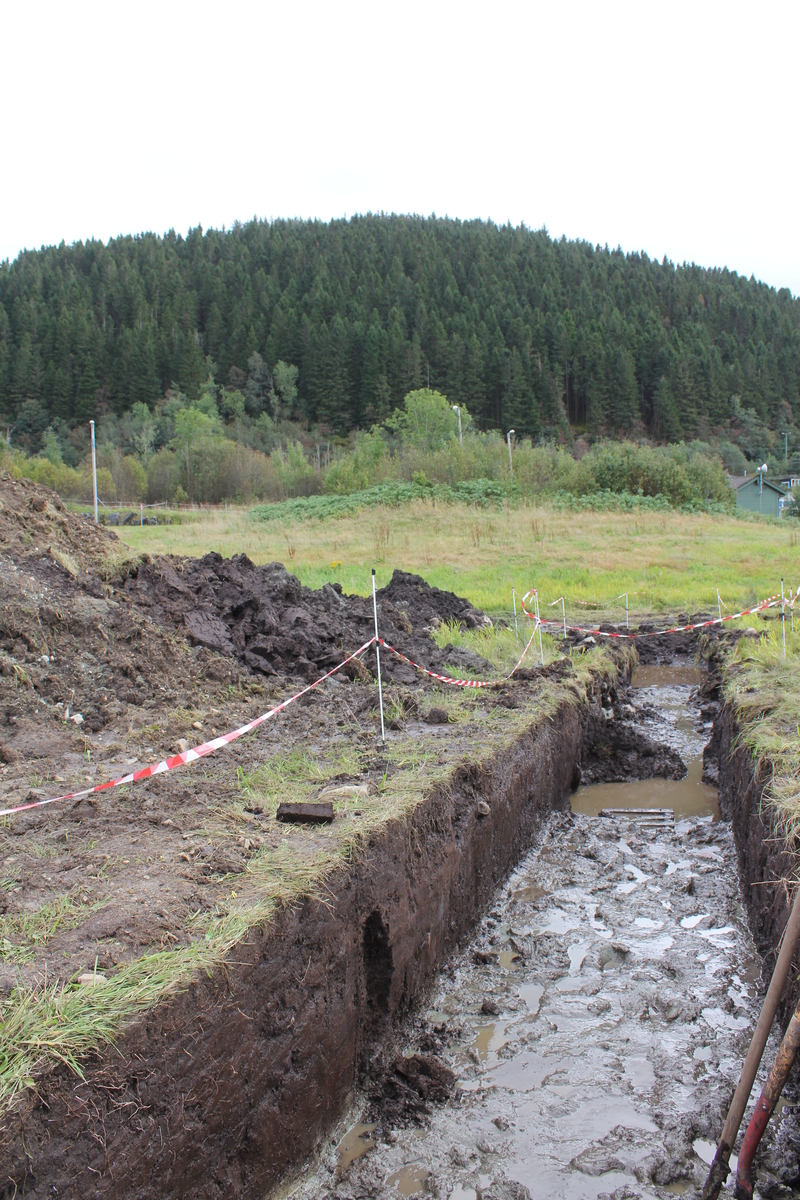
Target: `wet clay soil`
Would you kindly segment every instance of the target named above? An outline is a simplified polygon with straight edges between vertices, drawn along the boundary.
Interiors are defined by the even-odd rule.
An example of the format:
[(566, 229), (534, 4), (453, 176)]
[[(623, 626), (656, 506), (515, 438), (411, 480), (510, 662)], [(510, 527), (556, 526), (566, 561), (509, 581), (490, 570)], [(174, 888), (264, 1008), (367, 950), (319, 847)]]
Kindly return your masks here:
[[(292, 1192), (293, 1200), (364, 1200), (368, 1197), (427, 1194), (452, 1200), (566, 1200), (698, 1197), (760, 1007), (762, 968), (740, 899), (736, 847), (730, 824), (720, 818), (715, 789), (702, 781), (702, 752), (710, 726), (703, 698), (710, 685), (696, 666), (640, 666), (619, 701), (639, 710), (628, 719), (682, 755), (689, 768), (683, 780), (601, 784), (573, 794), (574, 815), (554, 815), (543, 840), (501, 888), (474, 938), (439, 977), (430, 1009), (409, 1033), (406, 1052), (430, 1049), (458, 1075), (455, 1096), (415, 1130), (396, 1126), (373, 1104), (362, 1107), (370, 1124), (352, 1126)], [(756, 1195), (770, 1198), (800, 1194), (797, 1129), (792, 1108), (785, 1106), (764, 1140)], [(674, 807), (674, 828), (644, 831), (633, 818), (596, 816), (603, 807)], [(778, 1044), (774, 1030), (754, 1093), (756, 1097)]]
[(296, 1196), (350, 1198), (425, 1193), (452, 1198), (565, 1197), (664, 1197), (701, 1182), (707, 1148), (715, 1139), (756, 1015), (758, 962), (739, 902), (733, 841), (729, 826), (707, 820), (678, 822), (673, 833), (644, 838), (628, 821), (567, 815), (553, 817), (542, 847), (530, 855), (498, 894), (475, 939), (442, 976), (419, 1034), (439, 1044), (441, 1056), (458, 1074), (458, 1095), (421, 1130), (369, 1130), (378, 1145), (342, 1173), (333, 1146), (317, 1174), (297, 1187)]

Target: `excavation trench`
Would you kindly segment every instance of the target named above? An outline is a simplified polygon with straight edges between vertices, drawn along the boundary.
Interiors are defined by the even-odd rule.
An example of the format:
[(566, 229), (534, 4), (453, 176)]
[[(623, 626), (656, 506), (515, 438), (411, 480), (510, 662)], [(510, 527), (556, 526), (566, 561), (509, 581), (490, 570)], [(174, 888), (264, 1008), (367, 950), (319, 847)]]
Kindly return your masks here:
[[(290, 712), (186, 771), (19, 815), (0, 829), (0, 1003), (2, 1007), (0, 1197), (261, 1197), (296, 1186), (316, 1196), (430, 1193), (506, 1198), (572, 1186), (588, 1196), (691, 1186), (695, 1150), (718, 1130), (751, 1019), (757, 963), (740, 908), (731, 827), (716, 816), (702, 779), (720, 786), (722, 816), (732, 822), (755, 942), (769, 964), (785, 918), (785, 888), (771, 884), (795, 870), (760, 807), (761, 788), (711, 674), (702, 681), (686, 718), (697, 644), (690, 636), (640, 640), (640, 689), (609, 679), (607, 655), (524, 667), (504, 686), (469, 693), (422, 683), (409, 665), (387, 654), (388, 743), (380, 744), (370, 658), (300, 699)], [(0, 477), (0, 797), (5, 807), (97, 784), (247, 722), (327, 672), (374, 633), (373, 604), (328, 585), (313, 593), (276, 563), (258, 567), (245, 558), (129, 560), (109, 533), (67, 513), (58, 497), (30, 482)], [(381, 634), (404, 655), (437, 671), (487, 673), (491, 666), (471, 650), (440, 644), (429, 633), (443, 620), (478, 629), (486, 619), (463, 600), (398, 571), (377, 597)], [(350, 787), (327, 831), (278, 824), (276, 796), (304, 801), (342, 781)], [(643, 822), (632, 809), (654, 804), (677, 815)], [(789, 1167), (775, 1168), (776, 1186), (787, 1186)], [(337, 1170), (338, 1122), (347, 1138)], [(76, 1053), (81, 1073), (56, 1058)], [(701, 772), (698, 753), (714, 721)]]
[[(286, 911), (270, 927), (252, 929), (223, 972), (205, 976), (134, 1024), (114, 1047), (85, 1065), (85, 1081), (64, 1067), (51, 1073), (34, 1096), (12, 1114), (3, 1138), (9, 1184), (0, 1183), (0, 1196), (263, 1197), (291, 1191), (304, 1198), (429, 1194), (460, 1200), (691, 1194), (721, 1123), (756, 1014), (760, 965), (740, 901), (735, 840), (703, 775), (702, 753), (714, 716), (687, 642), (675, 662), (669, 649), (656, 647), (634, 678), (599, 687), (586, 706), (567, 703), (484, 764), (460, 766), (407, 817), (377, 831), (353, 867), (328, 879), (326, 895)], [(632, 809), (672, 809), (657, 828)], [(779, 922), (776, 915), (764, 930), (764, 951)], [(724, 712), (714, 727), (716, 745), (724, 735)], [(706, 779), (725, 754), (706, 762)]]
[[(426, 1010), (406, 1022), (400, 1052), (408, 1058), (430, 1050), (455, 1073), (454, 1094), (421, 1122), (401, 1121), (381, 1108), (380, 1091), (368, 1082), (316, 1163), (288, 1190), (296, 1200), (426, 1194), (458, 1200), (523, 1200), (527, 1197), (630, 1199), (699, 1195), (760, 1006), (762, 964), (741, 899), (734, 827), (719, 812), (714, 748), (727, 727), (715, 701), (716, 685), (704, 670), (686, 659), (637, 667), (629, 690), (622, 679), (585, 718), (573, 776), (572, 808), (544, 818), (539, 842), (497, 887), (478, 927), (435, 977)], [(797, 1171), (795, 1122), (786, 1108), (783, 1123), (765, 1147), (760, 1166), (766, 1196), (789, 1195)], [(764, 850), (741, 854), (743, 869), (764, 859)], [(681, 775), (670, 751), (686, 763), (680, 779), (650, 773)], [(766, 1068), (778, 1044), (774, 1033), (766, 1057)], [(771, 951), (767, 931), (761, 950)]]
[[(364, 1080), (386, 1076), (385, 1054), (398, 1024), (430, 995), (437, 971), (485, 912), (498, 885), (538, 838), (552, 811), (568, 809), (573, 769), (581, 739), (581, 705), (565, 702), (546, 720), (522, 732), (502, 754), (456, 768), (403, 819), (387, 823), (373, 833), (350, 868), (328, 876), (320, 896), (286, 910), (271, 924), (252, 928), (220, 971), (198, 977), (188, 988), (132, 1024), (116, 1044), (83, 1064), (83, 1081), (65, 1066), (51, 1071), (4, 1121), (2, 1200), (15, 1196), (262, 1197), (324, 1144), (334, 1123), (347, 1111)], [(429, 1092), (430, 1075), (418, 1085)]]

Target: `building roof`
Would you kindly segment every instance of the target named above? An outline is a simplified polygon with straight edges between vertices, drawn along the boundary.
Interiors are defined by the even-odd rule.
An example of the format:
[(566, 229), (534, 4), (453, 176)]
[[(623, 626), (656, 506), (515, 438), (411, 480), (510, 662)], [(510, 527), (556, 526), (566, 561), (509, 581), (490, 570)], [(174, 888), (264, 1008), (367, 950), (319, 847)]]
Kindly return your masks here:
[[(739, 490), (746, 485), (755, 483), (757, 486), (759, 477), (759, 473), (755, 473), (747, 476), (729, 476), (730, 483), (734, 490)], [(777, 492), (781, 495), (785, 494), (786, 490), (785, 486), (768, 479), (765, 474), (763, 478), (763, 487), (769, 488)]]

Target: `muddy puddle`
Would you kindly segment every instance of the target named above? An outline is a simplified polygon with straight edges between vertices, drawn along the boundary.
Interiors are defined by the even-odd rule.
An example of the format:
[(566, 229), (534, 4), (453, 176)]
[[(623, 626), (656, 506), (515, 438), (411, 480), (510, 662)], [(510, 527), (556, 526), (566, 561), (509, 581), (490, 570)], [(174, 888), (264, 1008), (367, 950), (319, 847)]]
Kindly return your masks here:
[(702, 668), (688, 665), (648, 665), (635, 668), (631, 688), (633, 703), (657, 714), (639, 722), (639, 727), (656, 740), (668, 745), (679, 753), (688, 767), (688, 773), (682, 781), (656, 778), (628, 783), (597, 784), (578, 789), (572, 798), (572, 811), (595, 816), (606, 809), (671, 809), (676, 819), (710, 817), (716, 822), (720, 817), (717, 789), (703, 782), (703, 750), (710, 735), (711, 723), (703, 723), (691, 702), (693, 691), (703, 680), (705, 673)]

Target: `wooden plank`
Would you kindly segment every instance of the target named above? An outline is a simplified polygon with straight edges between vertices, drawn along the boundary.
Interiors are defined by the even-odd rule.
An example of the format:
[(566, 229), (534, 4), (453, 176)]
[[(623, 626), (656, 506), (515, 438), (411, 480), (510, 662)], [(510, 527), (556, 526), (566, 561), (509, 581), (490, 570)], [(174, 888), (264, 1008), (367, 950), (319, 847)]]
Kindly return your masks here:
[(278, 806), (276, 817), (278, 821), (290, 823), (317, 823), (332, 822), (334, 818), (332, 803), (299, 803), (282, 803)]
[(646, 820), (674, 822), (674, 810), (649, 809), (621, 809), (601, 809), (599, 815), (603, 817), (622, 817), (641, 822)]
[(650, 816), (666, 815), (673, 816), (675, 811), (671, 809), (641, 808), (609, 808), (601, 810), (600, 815), (614, 815), (637, 814), (642, 814)]

